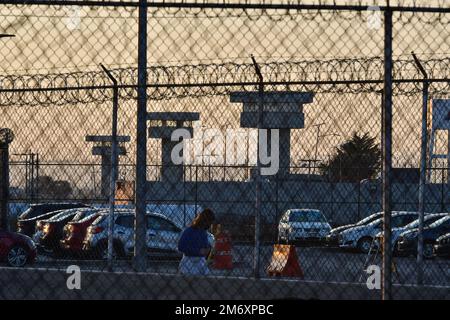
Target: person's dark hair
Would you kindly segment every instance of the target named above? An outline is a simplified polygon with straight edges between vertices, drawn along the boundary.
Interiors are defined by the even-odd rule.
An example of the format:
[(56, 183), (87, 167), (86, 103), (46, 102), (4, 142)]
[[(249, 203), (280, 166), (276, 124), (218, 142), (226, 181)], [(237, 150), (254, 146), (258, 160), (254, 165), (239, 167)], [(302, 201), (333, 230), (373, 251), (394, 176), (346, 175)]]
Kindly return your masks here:
[(215, 218), (213, 211), (211, 209), (207, 208), (208, 209), (205, 209), (196, 216), (193, 221), (191, 225), (193, 227), (199, 229), (208, 229), (211, 225), (214, 222)]

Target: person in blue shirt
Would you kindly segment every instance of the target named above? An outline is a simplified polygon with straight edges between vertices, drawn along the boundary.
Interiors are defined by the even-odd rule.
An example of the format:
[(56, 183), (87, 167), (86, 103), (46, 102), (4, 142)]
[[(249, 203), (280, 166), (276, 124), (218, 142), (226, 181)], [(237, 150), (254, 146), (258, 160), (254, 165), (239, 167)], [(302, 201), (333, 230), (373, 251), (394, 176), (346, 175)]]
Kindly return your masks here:
[(209, 273), (206, 258), (211, 250), (211, 245), (208, 238), (208, 230), (215, 219), (213, 211), (210, 209), (205, 209), (196, 216), (191, 225), (183, 231), (178, 243), (178, 250), (184, 254), (179, 266), (179, 270), (181, 274), (200, 275), (205, 275)]

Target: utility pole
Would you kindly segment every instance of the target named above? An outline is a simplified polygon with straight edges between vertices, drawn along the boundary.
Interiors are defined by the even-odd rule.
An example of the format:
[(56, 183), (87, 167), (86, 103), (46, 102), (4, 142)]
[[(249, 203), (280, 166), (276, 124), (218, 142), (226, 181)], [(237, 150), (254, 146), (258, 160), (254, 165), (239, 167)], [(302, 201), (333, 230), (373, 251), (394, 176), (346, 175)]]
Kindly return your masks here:
[[(331, 134), (327, 134), (319, 135), (317, 136), (317, 140), (315, 153), (314, 164), (314, 174), (316, 173), (316, 169), (318, 166), (318, 147), (320, 144), (321, 138), (323, 138), (331, 136), (336, 136), (334, 137), (340, 136), (340, 134), (334, 133), (329, 133)], [(319, 125), (318, 128), (320, 127)]]
[(146, 177), (147, 161), (146, 162), (147, 144), (147, 75), (147, 0), (139, 0), (138, 46), (138, 99), (137, 112), (136, 171), (136, 183), (135, 230), (134, 241), (135, 245), (134, 252), (134, 266), (137, 272), (142, 272), (146, 271), (146, 216), (146, 187), (147, 181)]
[(102, 64), (99, 64), (103, 70), (107, 75), (113, 84), (113, 99), (111, 139), (112, 140), (111, 151), (111, 165), (109, 201), (108, 235), (107, 262), (108, 271), (113, 272), (113, 243), (114, 221), (114, 211), (115, 193), (115, 189), (118, 173), (117, 174), (118, 168), (117, 164), (118, 162), (118, 143), (117, 139), (118, 97), (118, 83), (110, 71)]
[(314, 161), (313, 165), (314, 167), (313, 174), (317, 173), (316, 172), (316, 165), (318, 154), (318, 148), (320, 136), (320, 127), (326, 123), (321, 123), (313, 125), (317, 127), (316, 142), (314, 156)]

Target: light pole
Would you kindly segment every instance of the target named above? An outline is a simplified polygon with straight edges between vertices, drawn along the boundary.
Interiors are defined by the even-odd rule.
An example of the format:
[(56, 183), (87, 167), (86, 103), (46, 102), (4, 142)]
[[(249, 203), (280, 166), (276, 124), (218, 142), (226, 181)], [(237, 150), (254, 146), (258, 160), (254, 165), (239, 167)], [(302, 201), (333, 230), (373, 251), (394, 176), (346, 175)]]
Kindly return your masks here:
[(107, 259), (107, 263), (108, 271), (113, 272), (113, 243), (114, 221), (114, 215), (115, 190), (118, 173), (118, 144), (117, 133), (118, 111), (118, 83), (116, 79), (108, 69), (102, 64), (99, 65), (107, 75), (113, 84), (113, 97), (112, 120), (112, 132), (111, 138), (112, 142), (111, 151), (111, 162), (109, 200), (109, 209), (108, 230)]
[[(317, 148), (320, 143), (320, 138), (323, 138), (331, 136), (336, 136), (336, 137), (340, 136), (340, 134), (332, 133), (331, 134), (327, 134), (321, 135), (318, 137), (318, 141), (316, 147), (316, 152), (314, 161), (315, 165), (318, 161), (318, 157), (317, 159), (318, 156), (317, 151), (318, 148)], [(315, 174), (316, 165), (314, 167), (314, 172)]]
[(315, 173), (315, 166), (317, 157), (319, 141), (320, 137), (320, 127), (326, 123), (319, 123), (319, 124), (312, 125), (316, 127), (317, 127), (316, 142), (314, 156), (314, 164), (313, 162), (314, 168), (313, 173)]
[(316, 171), (316, 166), (318, 159), (318, 148), (320, 143), (320, 139), (325, 137), (332, 136), (340, 136), (340, 134), (334, 133), (320, 135), (320, 126), (324, 124), (322, 123), (315, 126), (317, 126), (318, 127), (317, 134), (315, 151), (314, 160), (314, 168), (313, 172), (315, 175)]

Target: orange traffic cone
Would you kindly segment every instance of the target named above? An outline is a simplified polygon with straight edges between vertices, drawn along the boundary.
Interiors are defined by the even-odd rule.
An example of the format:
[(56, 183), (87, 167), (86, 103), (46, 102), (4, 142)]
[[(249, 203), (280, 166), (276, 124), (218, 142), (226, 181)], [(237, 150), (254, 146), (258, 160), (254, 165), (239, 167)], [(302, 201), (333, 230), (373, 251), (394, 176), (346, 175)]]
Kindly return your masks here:
[(271, 262), (267, 270), (269, 276), (278, 276), (297, 277), (303, 279), (304, 275), (303, 271), (298, 261), (298, 257), (294, 246), (290, 245), (283, 245), (275, 244), (272, 257)]
[(213, 268), (218, 269), (222, 269), (229, 270), (233, 268), (232, 257), (232, 247), (231, 238), (228, 232), (221, 232), (217, 234), (215, 244), (214, 251), (213, 264)]

